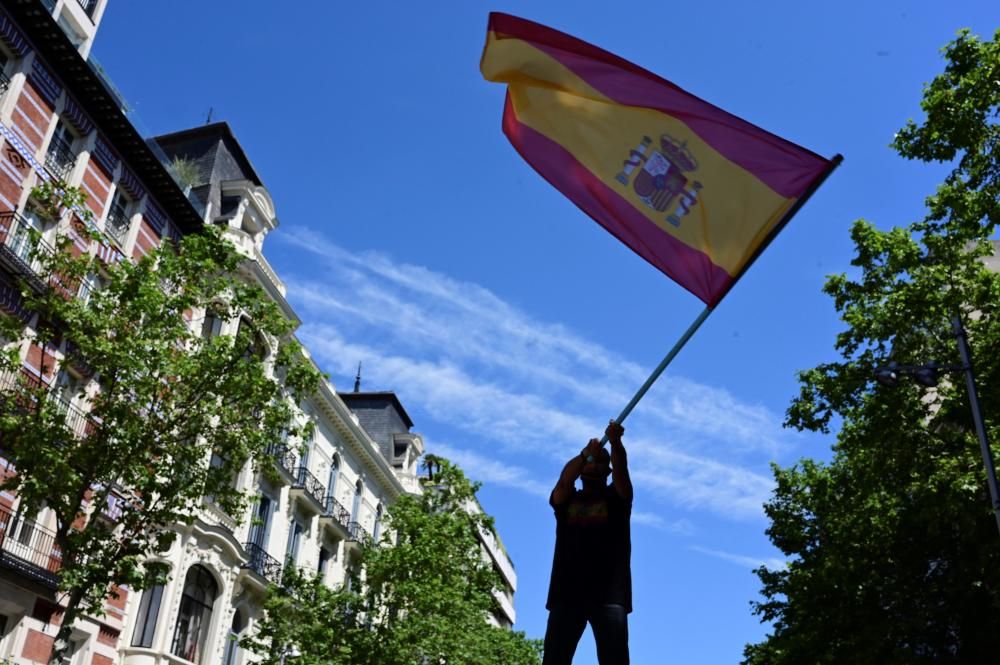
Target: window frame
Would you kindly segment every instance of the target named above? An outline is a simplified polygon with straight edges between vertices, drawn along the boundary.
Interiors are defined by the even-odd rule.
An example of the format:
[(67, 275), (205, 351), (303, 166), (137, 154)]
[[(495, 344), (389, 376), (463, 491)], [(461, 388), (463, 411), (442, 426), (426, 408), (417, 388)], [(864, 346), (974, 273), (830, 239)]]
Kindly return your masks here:
[(136, 621), (130, 646), (142, 648), (152, 648), (155, 638), (164, 587), (161, 583), (143, 590), (138, 610)]
[[(172, 655), (198, 665), (202, 665), (211, 636), (215, 607), (221, 594), (218, 582), (207, 568), (199, 564), (190, 566), (185, 576), (170, 650)], [(205, 597), (212, 597), (207, 601), (188, 592), (192, 589), (203, 592)], [(192, 643), (191, 628), (192, 624), (198, 633)], [(195, 580), (190, 579), (192, 574), (196, 575)]]

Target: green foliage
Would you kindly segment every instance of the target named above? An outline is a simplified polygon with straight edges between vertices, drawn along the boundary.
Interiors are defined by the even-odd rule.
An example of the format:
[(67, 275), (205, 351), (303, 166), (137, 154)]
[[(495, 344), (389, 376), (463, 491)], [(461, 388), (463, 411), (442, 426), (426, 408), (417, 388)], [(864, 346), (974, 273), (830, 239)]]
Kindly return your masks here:
[(956, 374), (932, 391), (907, 382), (893, 391), (873, 383), (873, 368), (888, 362), (961, 364), (949, 319), (960, 314), (968, 331), (990, 442), (1000, 442), (1000, 316), (1000, 277), (983, 266), (1000, 218), (1000, 124), (1000, 32), (985, 43), (964, 31), (944, 50), (947, 68), (924, 89), (924, 122), (909, 121), (892, 145), (904, 158), (947, 162), (953, 169), (928, 202), (927, 218), (905, 227), (882, 231), (861, 219), (851, 229), (860, 276), (832, 275), (824, 286), (847, 327), (835, 340), (840, 359), (800, 373), (801, 391), (788, 410), (787, 425), (824, 433), (839, 424), (833, 458), (828, 465), (805, 459), (791, 468), (775, 468), (776, 490), (765, 508), (771, 523), (767, 534), (789, 559), (786, 569), (758, 569), (764, 600), (754, 603), (755, 612), (774, 627), (764, 642), (746, 646), (744, 662), (752, 665), (806, 663), (993, 663), (1000, 648), (1000, 543), (962, 374)]
[(179, 184), (183, 187), (189, 187), (197, 185), (200, 175), (200, 171), (197, 163), (192, 159), (178, 156), (173, 159), (168, 168)]
[(352, 592), (345, 587), (331, 591), (314, 577), (288, 570), (281, 587), (272, 587), (265, 604), (265, 614), (257, 635), (246, 640), (244, 645), (264, 657), (264, 665), (278, 665), (282, 651), (294, 646), (304, 655), (295, 660), (302, 665), (409, 665), (424, 663), (455, 665), (538, 665), (540, 645), (521, 634), (488, 625), (486, 616), (496, 602), (490, 593), (502, 584), (496, 572), (482, 557), (476, 531), (492, 528), (492, 519), (481, 513), (467, 511), (477, 489), (456, 466), (435, 457), (432, 462), (439, 468), (420, 496), (402, 496), (392, 507), (381, 543), (364, 542), (353, 568)]
[[(34, 342), (45, 349), (43, 374), (69, 366), (91, 379), (89, 388), (73, 397), (89, 407), (89, 414), (68, 407), (46, 385), (24, 380), (19, 359), (8, 353), (0, 362), (1, 371), (14, 379), (0, 396), (0, 437), (4, 455), (15, 462), (17, 471), (0, 486), (19, 495), (22, 509), (30, 514), (47, 506), (57, 519), (56, 541), (62, 554), (59, 584), (69, 605), (66, 626), (82, 606), (100, 607), (106, 595), (122, 584), (139, 590), (163, 578), (165, 570), (142, 562), (168, 547), (175, 537), (171, 526), (193, 523), (206, 495), (232, 516), (242, 515), (246, 497), (234, 487), (233, 479), (249, 462), (262, 473), (275, 473), (265, 449), (285, 433), (302, 434), (293, 420), (293, 401), (315, 389), (320, 378), (288, 335), (291, 326), (260, 288), (236, 276), (242, 258), (216, 228), (185, 236), (176, 246), (168, 241), (142, 259), (107, 265), (86, 253), (74, 257), (71, 238), (62, 235), (54, 255), (36, 254), (50, 287), (38, 290), (22, 283), (26, 309), (35, 314), (28, 328), (11, 316), (0, 322), (5, 339), (17, 340), (33, 331)], [(49, 185), (34, 191), (34, 199), (57, 215), (68, 208), (87, 221), (80, 190)], [(200, 321), (189, 323), (190, 316), (207, 308), (223, 319), (245, 318), (248, 322), (237, 336), (202, 337)], [(100, 282), (86, 300), (74, 296), (83, 279)], [(275, 348), (267, 359), (249, 351), (262, 339)], [(267, 375), (268, 364), (285, 378), (281, 387)], [(112, 499), (118, 506), (109, 520), (99, 516)]]

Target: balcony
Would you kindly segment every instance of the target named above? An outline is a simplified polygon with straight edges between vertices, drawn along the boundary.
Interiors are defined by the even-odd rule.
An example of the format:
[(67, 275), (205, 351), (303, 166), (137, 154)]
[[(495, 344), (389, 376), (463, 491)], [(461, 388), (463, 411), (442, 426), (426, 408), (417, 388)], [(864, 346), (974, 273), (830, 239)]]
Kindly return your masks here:
[(265, 581), (274, 584), (279, 584), (282, 576), (282, 566), (281, 562), (269, 555), (265, 549), (257, 543), (251, 542), (247, 542), (244, 547), (247, 553), (247, 561), (243, 566), (243, 568), (250, 570)]
[(366, 543), (371, 541), (371, 536), (363, 526), (361, 523), (354, 521), (348, 523), (348, 542)]
[(31, 314), (24, 305), (23, 298), (19, 289), (7, 275), (0, 273), (0, 310), (18, 318), (27, 323), (30, 318)]
[(107, 234), (117, 242), (120, 247), (124, 248), (125, 244), (130, 228), (130, 220), (124, 209), (120, 208), (116, 206), (112, 206), (108, 213), (105, 228)]
[(303, 498), (305, 503), (317, 513), (322, 513), (325, 507), (326, 489), (324, 485), (309, 471), (307, 467), (301, 466), (297, 469), (296, 478), (292, 485), (290, 493), (293, 498)]
[(9, 76), (4, 72), (0, 69), (0, 96), (2, 96), (9, 88), (11, 82)]
[(97, 0), (76, 0), (83, 9), (87, 16), (92, 19), (93, 18), (93, 14), (97, 4)]
[(273, 444), (267, 448), (267, 454), (274, 458), (275, 464), (282, 478), (286, 483), (293, 484), (297, 479), (296, 469), (297, 457), (294, 451), (284, 444)]
[(40, 280), (42, 267), (38, 255), (50, 255), (55, 252), (51, 245), (41, 239), (40, 233), (28, 219), (13, 211), (0, 212), (0, 262), (6, 265), (12, 273), (31, 278), (37, 288), (44, 288), (44, 282)]
[(351, 522), (351, 516), (349, 511), (337, 500), (333, 494), (329, 494), (325, 496), (324, 507), (324, 512), (320, 515), (320, 519), (337, 528), (343, 536), (347, 536), (349, 532), (349, 526)]
[(58, 585), (58, 571), (61, 566), (61, 554), (55, 543), (55, 533), (40, 526), (34, 521), (12, 513), (7, 509), (0, 506), (0, 568), (12, 570), (53, 589)]
[(75, 165), (77, 155), (73, 151), (70, 145), (64, 140), (56, 136), (53, 136), (48, 147), (45, 158), (45, 166), (54, 177), (59, 180), (66, 180)]
[(64, 414), (66, 427), (73, 432), (76, 437), (83, 438), (89, 436), (95, 431), (97, 425), (93, 418), (64, 399), (52, 395), (52, 399), (56, 402), (56, 407)]

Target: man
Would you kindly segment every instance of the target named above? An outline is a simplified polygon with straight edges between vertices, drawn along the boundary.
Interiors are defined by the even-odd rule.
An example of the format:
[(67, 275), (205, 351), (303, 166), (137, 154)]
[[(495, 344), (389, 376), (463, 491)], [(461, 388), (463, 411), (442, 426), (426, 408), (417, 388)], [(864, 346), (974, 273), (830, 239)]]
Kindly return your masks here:
[[(629, 665), (627, 616), (631, 611), (630, 540), (630, 519), (633, 491), (628, 471), (626, 453), (621, 440), (625, 428), (612, 420), (605, 430), (611, 449), (610, 456), (597, 439), (591, 439), (581, 453), (566, 464), (550, 497), (557, 521), (555, 553), (546, 608), (550, 611), (544, 643), (544, 665), (570, 665), (580, 638), (588, 622), (593, 630), (600, 665)], [(576, 478), (581, 478), (582, 489), (576, 490)], [(610, 473), (612, 482), (606, 483)]]

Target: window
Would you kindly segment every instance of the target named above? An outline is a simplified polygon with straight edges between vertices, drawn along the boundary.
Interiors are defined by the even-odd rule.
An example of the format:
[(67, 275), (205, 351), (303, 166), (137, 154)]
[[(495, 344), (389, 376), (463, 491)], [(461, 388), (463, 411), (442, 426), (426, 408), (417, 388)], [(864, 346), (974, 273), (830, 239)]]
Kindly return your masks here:
[(379, 504), (376, 509), (375, 519), (373, 533), (373, 538), (376, 543), (378, 542), (380, 537), (382, 524), (383, 512), (383, 508), (381, 504)]
[(265, 360), (267, 347), (259, 333), (254, 328), (249, 319), (243, 316), (240, 320), (237, 332), (237, 343), (243, 343), (247, 345), (242, 357), (249, 360), (252, 357), (256, 357), (261, 360)]
[(172, 654), (201, 665), (207, 642), (213, 609), (218, 592), (217, 584), (207, 569), (199, 565), (195, 565), (187, 572), (171, 650)]
[(66, 368), (64, 367), (59, 370), (56, 379), (53, 397), (55, 398), (57, 406), (65, 413), (75, 397), (83, 392), (84, 381)]
[(300, 467), (308, 468), (309, 461), (314, 442), (314, 436), (312, 433), (303, 443), (301, 450)]
[(46, 217), (39, 213), (34, 202), (30, 201), (21, 217), (15, 216), (10, 221), (12, 227), (9, 231), (5, 242), (15, 255), (30, 266), (37, 267), (32, 264), (31, 253), (34, 244), (32, 236), (36, 233), (41, 235), (49, 225), (49, 221)]
[(328, 478), (327, 493), (329, 497), (334, 498), (335, 494), (336, 486), (339, 474), (339, 467), (340, 463), (339, 456), (335, 454), (332, 459)]
[(286, 548), (286, 565), (296, 565), (302, 537), (305, 531), (304, 528), (298, 521), (294, 521), (289, 532), (289, 536)]
[(150, 648), (153, 643), (155, 628), (162, 597), (163, 585), (156, 585), (144, 591), (140, 602), (138, 616), (131, 646)]
[(252, 517), (249, 536), (249, 542), (259, 548), (266, 549), (267, 537), (269, 532), (270, 520), (272, 509), (272, 503), (270, 498), (264, 495), (261, 495), (255, 507)]
[(75, 640), (71, 640), (70, 646), (68, 650), (69, 660), (69, 665), (83, 665), (89, 661), (89, 653), (87, 649), (87, 638), (83, 637)]
[[(213, 449), (210, 460), (210, 472), (206, 483), (210, 487), (218, 487), (227, 484), (231, 488), (237, 488), (239, 479), (239, 469), (229, 469), (228, 473), (225, 469), (231, 465), (229, 459)], [(210, 493), (206, 493), (206, 498), (210, 501), (215, 502), (215, 496)]]
[(362, 481), (358, 480), (355, 486), (355, 492), (353, 500), (351, 515), (351, 521), (355, 522), (359, 521), (361, 503), (363, 491)]
[(109, 208), (105, 225), (105, 230), (120, 246), (124, 247), (130, 227), (130, 217), (129, 212), (132, 203), (120, 187), (115, 192), (111, 204)]
[(210, 310), (206, 310), (205, 316), (203, 321), (201, 334), (203, 338), (210, 339), (220, 335), (222, 330), (223, 320), (214, 312)]
[(317, 571), (321, 577), (325, 576), (329, 567), (329, 563), (333, 556), (331, 551), (325, 547), (321, 547), (320, 550)]
[(100, 288), (102, 283), (99, 274), (95, 273), (90, 273), (81, 280), (77, 294), (78, 298), (84, 303), (88, 302), (92, 294)]
[(240, 651), (238, 641), (242, 632), (245, 627), (245, 622), (242, 614), (240, 610), (236, 610), (233, 617), (233, 621), (227, 637), (227, 642), (224, 656), (223, 665), (236, 665), (239, 659)]
[(58, 120), (46, 153), (45, 162), (45, 167), (59, 179), (65, 180), (70, 174), (76, 162), (76, 156), (72, 146), (76, 138), (65, 122)]

